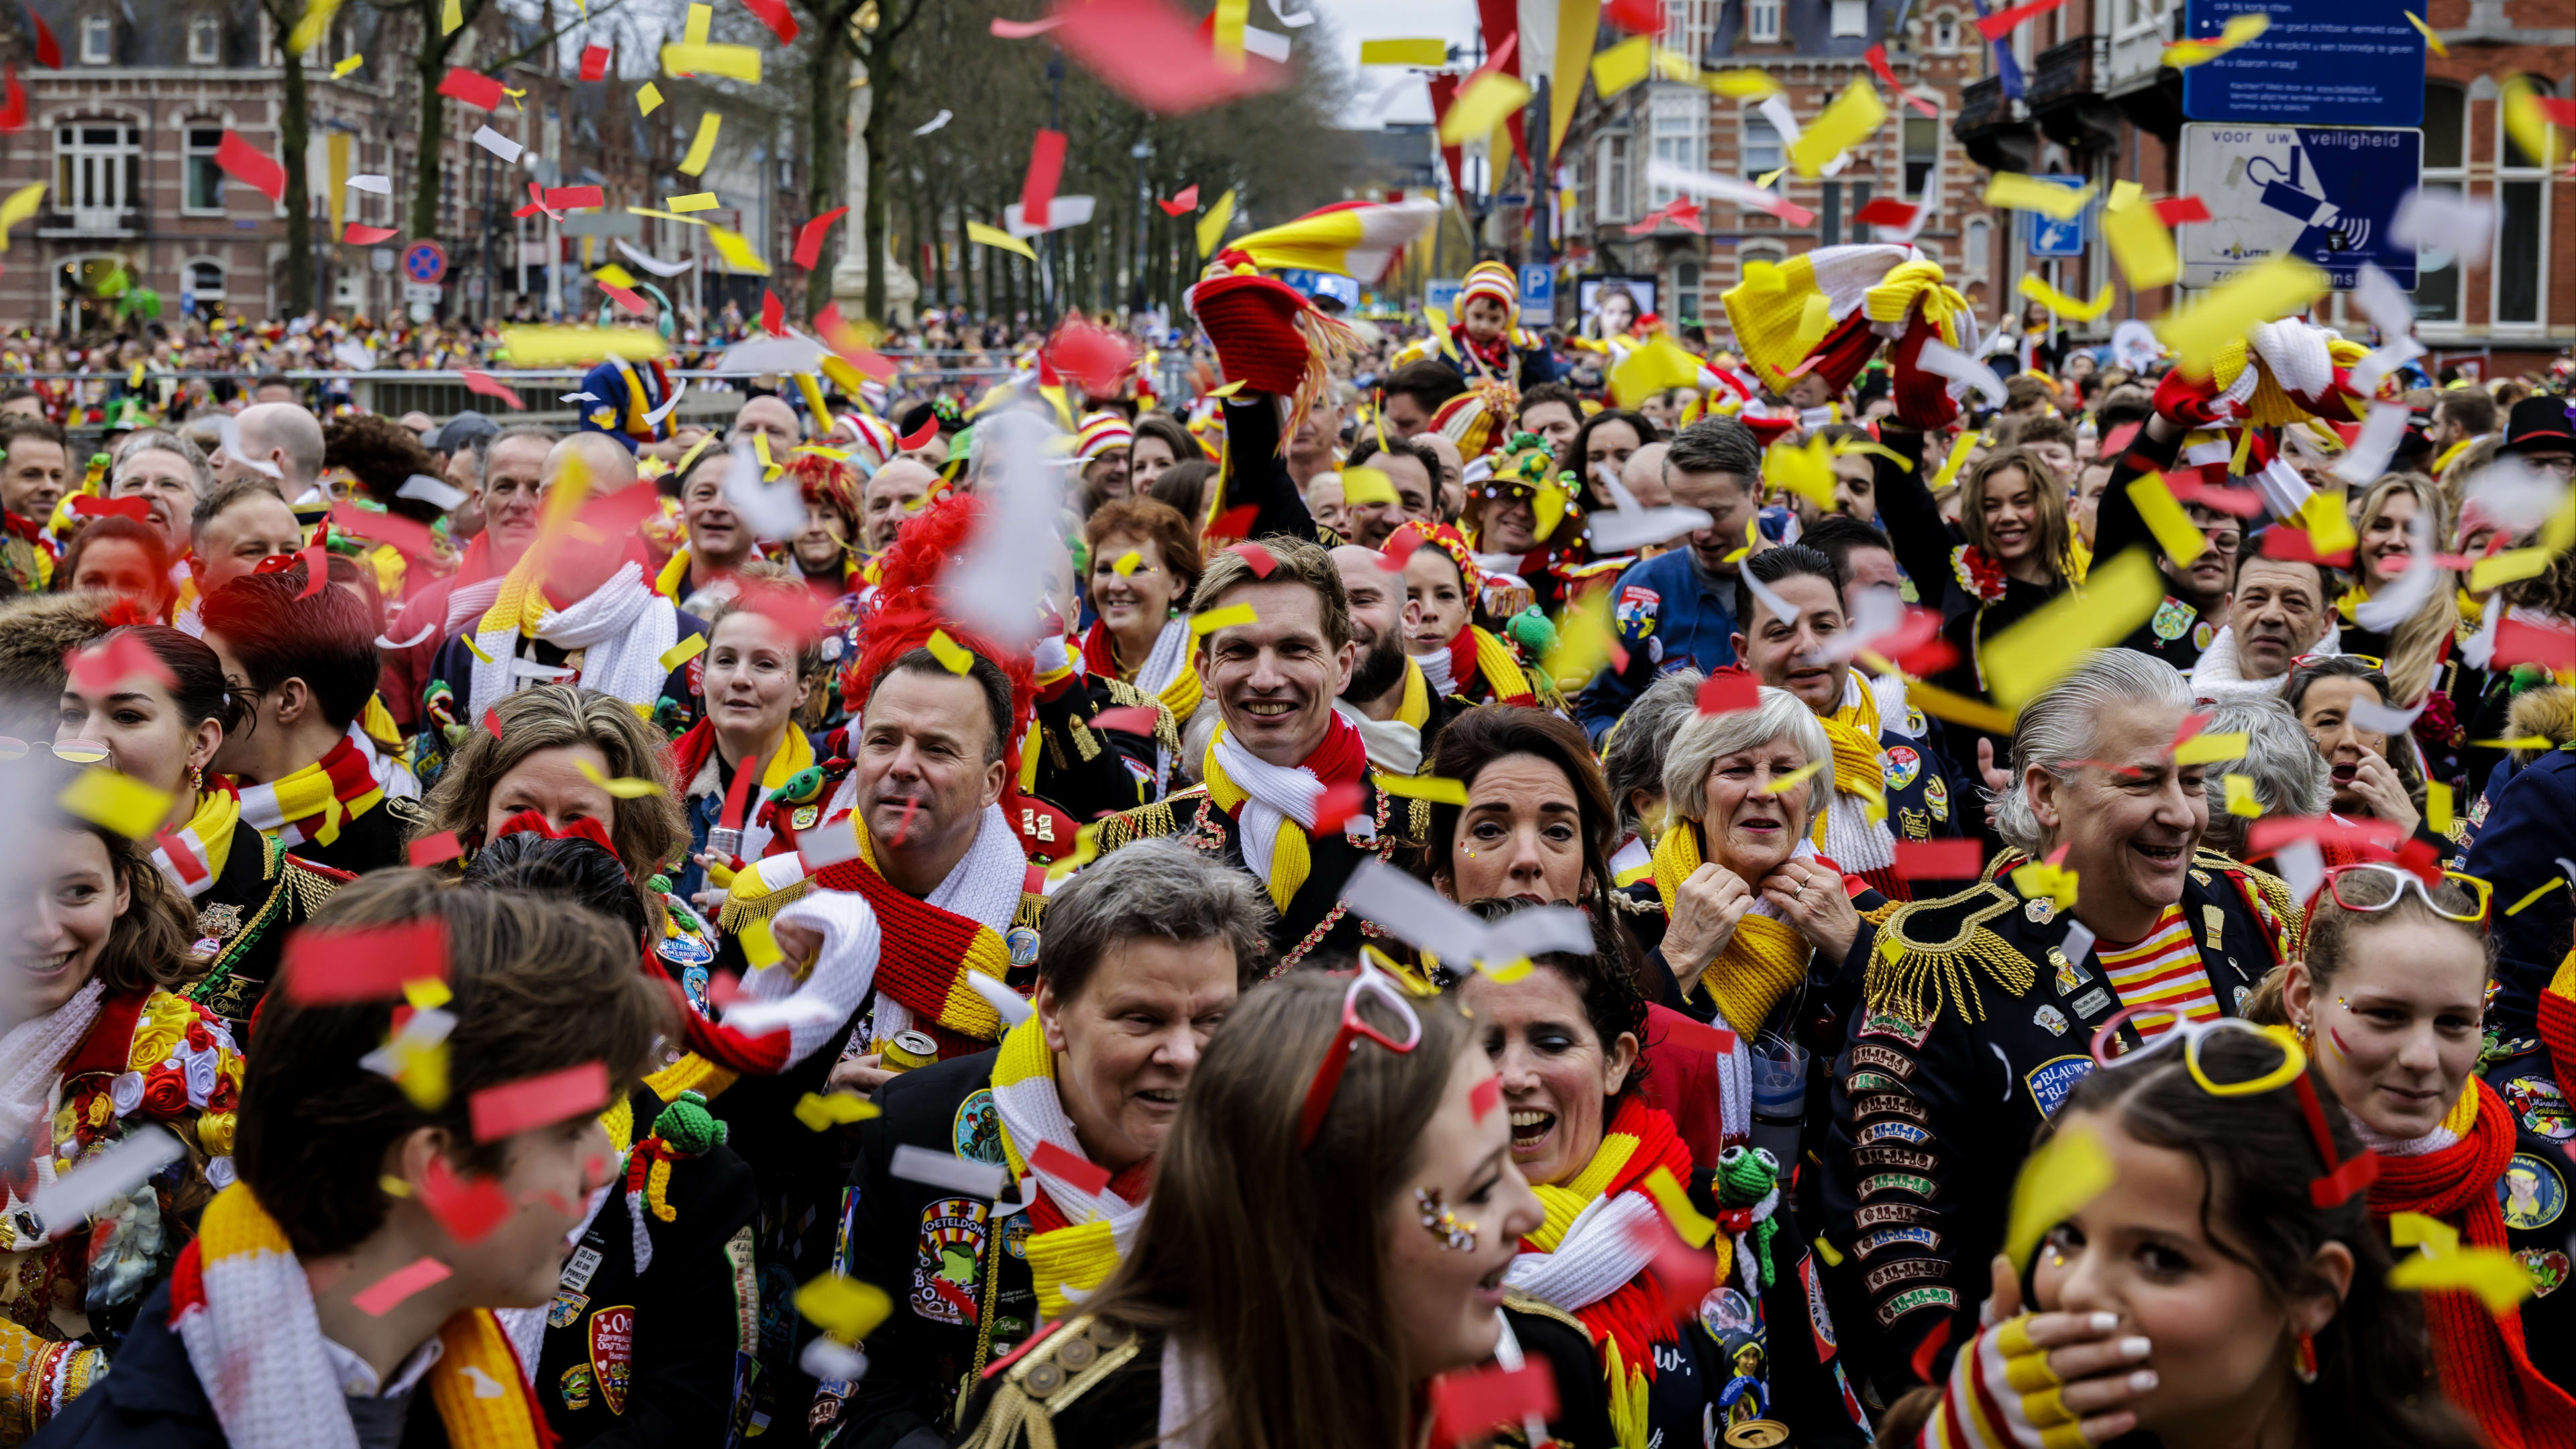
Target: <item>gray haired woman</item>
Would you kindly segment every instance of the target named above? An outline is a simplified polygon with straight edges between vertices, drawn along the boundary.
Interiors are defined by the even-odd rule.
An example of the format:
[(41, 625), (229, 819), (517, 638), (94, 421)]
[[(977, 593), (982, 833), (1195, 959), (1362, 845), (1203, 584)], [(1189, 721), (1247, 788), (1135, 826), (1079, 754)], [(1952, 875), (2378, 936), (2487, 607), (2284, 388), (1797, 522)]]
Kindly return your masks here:
[[(2331, 777), (2298, 717), (2278, 698), (2263, 697), (2215, 705), (2201, 732), (2222, 735), (2241, 733), (2247, 735), (2247, 754), (2204, 776), (2209, 824), (2201, 839), (2204, 848), (2242, 859), (2252, 819), (2276, 816), (2316, 816), (2324, 814), (2331, 800)], [(2243, 800), (2251, 809), (2242, 815), (2230, 809), (2228, 776), (2244, 776)]]

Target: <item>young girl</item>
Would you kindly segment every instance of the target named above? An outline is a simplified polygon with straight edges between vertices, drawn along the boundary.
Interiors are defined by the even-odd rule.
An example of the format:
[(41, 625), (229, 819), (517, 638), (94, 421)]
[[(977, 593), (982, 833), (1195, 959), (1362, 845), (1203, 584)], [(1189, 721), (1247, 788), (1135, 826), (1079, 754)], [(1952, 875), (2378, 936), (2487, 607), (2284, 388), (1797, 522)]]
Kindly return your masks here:
[(2050, 1226), (2032, 1262), (2020, 1272), (1998, 1256), (1983, 1330), (1958, 1350), (1945, 1390), (1919, 1389), (1891, 1410), (1879, 1439), (1922, 1446), (2106, 1443), (2137, 1430), (2167, 1449), (2287, 1449), (2308, 1444), (2388, 1449), (2466, 1449), (2478, 1439), (2433, 1390), (2417, 1301), (2386, 1286), (2392, 1255), (2346, 1165), (2362, 1153), (2326, 1082), (2306, 1074), (2307, 1055), (2285, 1033), (2259, 1033), (2232, 1021), (2166, 1032), (2154, 1048), (2111, 1058), (2078, 1083), (2049, 1132), (2091, 1132), (2112, 1169), (2111, 1184)]
[(1516, 277), (1510, 265), (1488, 260), (1468, 270), (1458, 300), (1458, 320), (1444, 338), (1425, 339), (1397, 353), (1394, 366), (1431, 357), (1448, 363), (1470, 382), (1497, 381), (1517, 391), (1539, 383), (1558, 380), (1565, 371), (1542, 338), (1515, 325), (1520, 311)]
[(1420, 540), (1404, 559), (1408, 651), (1433, 689), (1443, 696), (1457, 696), (1479, 704), (1491, 702), (1527, 706), (1538, 702), (1533, 683), (1512, 645), (1473, 621), (1479, 612), (1483, 573), (1465, 539), (1453, 527), (1416, 521), (1404, 523), (1398, 531)]

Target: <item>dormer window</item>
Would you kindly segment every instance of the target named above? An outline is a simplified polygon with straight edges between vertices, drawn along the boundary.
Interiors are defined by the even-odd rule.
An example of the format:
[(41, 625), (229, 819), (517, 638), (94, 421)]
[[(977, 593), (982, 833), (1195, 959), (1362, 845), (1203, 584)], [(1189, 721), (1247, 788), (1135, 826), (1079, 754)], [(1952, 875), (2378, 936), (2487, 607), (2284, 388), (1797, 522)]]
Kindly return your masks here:
[(188, 59), (191, 64), (212, 65), (220, 62), (222, 33), (219, 17), (209, 13), (197, 15), (190, 20), (188, 31)]
[(89, 15), (82, 20), (80, 34), (80, 59), (84, 65), (109, 65), (113, 58), (113, 20), (105, 15)]

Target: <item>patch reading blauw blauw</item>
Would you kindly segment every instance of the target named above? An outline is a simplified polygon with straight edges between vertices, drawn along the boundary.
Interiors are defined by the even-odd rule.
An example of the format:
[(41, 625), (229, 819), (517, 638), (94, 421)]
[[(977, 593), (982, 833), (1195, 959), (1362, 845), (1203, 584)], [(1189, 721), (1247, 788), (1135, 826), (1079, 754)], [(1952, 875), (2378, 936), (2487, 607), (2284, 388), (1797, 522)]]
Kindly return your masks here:
[(2088, 1055), (2064, 1055), (2044, 1062), (2025, 1075), (2025, 1084), (2035, 1104), (2044, 1115), (2052, 1117), (2078, 1082), (2096, 1068), (2096, 1062)]

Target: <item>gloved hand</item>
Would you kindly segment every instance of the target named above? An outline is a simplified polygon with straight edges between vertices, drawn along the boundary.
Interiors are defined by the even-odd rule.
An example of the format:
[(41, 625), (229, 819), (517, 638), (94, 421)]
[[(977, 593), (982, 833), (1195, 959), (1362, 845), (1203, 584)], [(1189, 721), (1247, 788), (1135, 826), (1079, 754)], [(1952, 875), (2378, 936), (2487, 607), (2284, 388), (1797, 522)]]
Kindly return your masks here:
[(1959, 419), (1959, 405), (1949, 392), (1950, 378), (1921, 366), (1921, 353), (1925, 344), (1938, 339), (1938, 329), (1926, 319), (1919, 307), (1908, 316), (1904, 332), (1890, 352), (1890, 374), (1897, 421), (1904, 426), (1929, 432), (1947, 428)]

